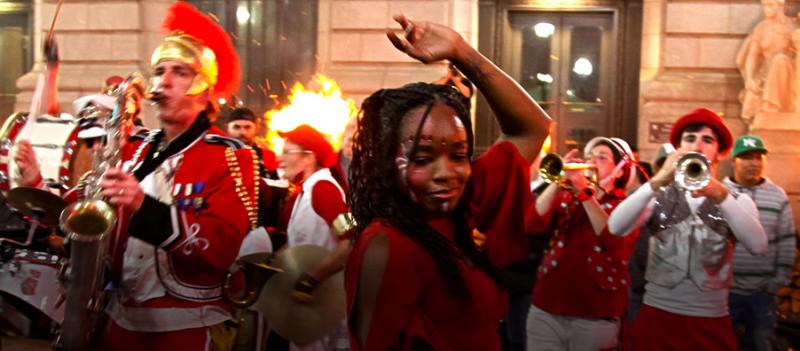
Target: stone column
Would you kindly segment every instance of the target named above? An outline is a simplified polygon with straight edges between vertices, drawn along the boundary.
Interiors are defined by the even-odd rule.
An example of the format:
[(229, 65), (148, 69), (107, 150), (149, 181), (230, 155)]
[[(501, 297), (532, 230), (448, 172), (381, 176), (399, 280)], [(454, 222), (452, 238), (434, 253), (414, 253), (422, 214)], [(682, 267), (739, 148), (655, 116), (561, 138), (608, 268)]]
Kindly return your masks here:
[(767, 177), (777, 184), (784, 188), (789, 196), (794, 215), (796, 226), (800, 225), (800, 174), (795, 166), (800, 160), (800, 113), (762, 113), (755, 118), (771, 121), (751, 126), (749, 133), (754, 134), (762, 138), (768, 151), (768, 160), (765, 172)]
[(435, 80), (442, 76), (446, 69), (444, 64), (422, 65), (395, 49), (387, 39), (385, 33), (386, 29), (391, 28), (399, 30), (400, 26), (391, 19), (393, 14), (403, 14), (415, 20), (426, 20), (451, 26), (475, 46), (477, 41), (477, 0), (394, 0), (390, 1), (340, 0), (319, 0), (318, 42), (318, 71), (336, 80), (343, 90), (344, 96), (354, 98), (358, 103), (375, 90), (386, 87), (398, 87), (408, 83), (421, 81), (428, 82)]
[[(127, 76), (130, 72), (139, 71), (146, 75), (149, 71), (149, 57), (161, 38), (159, 28), (167, 8), (173, 2), (165, 0), (78, 0), (65, 2), (56, 24), (56, 36), (60, 50), (61, 68), (59, 79), (59, 103), (62, 112), (73, 113), (72, 101), (81, 96), (98, 92), (101, 88), (106, 78), (113, 75)], [(43, 71), (44, 67), (41, 49), (36, 49), (35, 54), (35, 62), (33, 70), (16, 81), (20, 92), (17, 96), (16, 111), (28, 111), (38, 75)], [(34, 48), (40, 48), (50, 26), (57, 2), (53, 0), (34, 0)], [(152, 114), (145, 110), (145, 123), (153, 126)]]

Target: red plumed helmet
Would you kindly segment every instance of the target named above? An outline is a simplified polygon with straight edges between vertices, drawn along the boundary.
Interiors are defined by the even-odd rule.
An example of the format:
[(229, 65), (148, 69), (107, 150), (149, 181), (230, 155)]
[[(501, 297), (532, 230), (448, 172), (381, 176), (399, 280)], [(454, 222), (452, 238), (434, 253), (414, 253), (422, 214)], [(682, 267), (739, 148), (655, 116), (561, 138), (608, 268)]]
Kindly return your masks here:
[(235, 49), (229, 36), (220, 25), (185, 1), (178, 1), (169, 8), (161, 28), (168, 35), (155, 51), (151, 59), (151, 64), (155, 67), (160, 61), (175, 60), (183, 62), (193, 67), (198, 74), (188, 94), (197, 94), (211, 88), (214, 98), (228, 97), (238, 91), (241, 75), (240, 63)]

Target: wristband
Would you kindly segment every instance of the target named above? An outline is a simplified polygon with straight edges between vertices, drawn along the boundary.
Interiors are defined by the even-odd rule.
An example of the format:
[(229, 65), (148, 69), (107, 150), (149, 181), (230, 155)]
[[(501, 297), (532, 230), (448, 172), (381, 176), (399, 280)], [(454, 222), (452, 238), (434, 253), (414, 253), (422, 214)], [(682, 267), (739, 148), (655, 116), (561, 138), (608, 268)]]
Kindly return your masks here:
[(580, 202), (583, 202), (592, 199), (594, 196), (595, 192), (592, 188), (588, 187), (578, 193), (577, 198)]
[(312, 277), (307, 273), (303, 273), (296, 281), (294, 287), (290, 294), (293, 299), (297, 302), (302, 303), (307, 303), (313, 300), (313, 292), (319, 283), (319, 281)]

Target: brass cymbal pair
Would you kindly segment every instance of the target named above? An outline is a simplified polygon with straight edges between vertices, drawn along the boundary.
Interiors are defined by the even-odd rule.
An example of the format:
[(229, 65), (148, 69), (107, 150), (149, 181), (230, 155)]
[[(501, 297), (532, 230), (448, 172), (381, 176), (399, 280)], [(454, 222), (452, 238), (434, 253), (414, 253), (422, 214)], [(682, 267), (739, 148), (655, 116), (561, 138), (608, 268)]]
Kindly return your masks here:
[[(250, 265), (252, 269), (262, 270), (262, 274), (246, 276), (245, 280), (261, 281), (266, 280), (258, 298), (249, 308), (263, 313), (270, 328), (283, 337), (296, 344), (301, 345), (321, 339), (340, 326), (346, 314), (346, 299), (344, 289), (343, 272), (337, 273), (319, 283), (313, 293), (313, 299), (307, 303), (301, 303), (294, 300), (290, 295), (298, 278), (311, 270), (321, 261), (332, 253), (322, 247), (314, 245), (301, 245), (286, 249), (273, 257), (271, 254), (253, 254), (240, 258), (234, 270)], [(234, 301), (234, 305), (242, 307), (240, 303)], [(254, 285), (259, 284), (255, 282), (249, 284)]]

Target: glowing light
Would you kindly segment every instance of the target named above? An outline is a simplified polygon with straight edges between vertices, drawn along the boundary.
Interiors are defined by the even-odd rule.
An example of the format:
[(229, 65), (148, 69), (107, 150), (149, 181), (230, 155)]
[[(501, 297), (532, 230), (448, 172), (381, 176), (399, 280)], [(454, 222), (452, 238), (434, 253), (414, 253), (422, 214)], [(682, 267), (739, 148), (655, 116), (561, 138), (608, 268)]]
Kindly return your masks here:
[(265, 112), (265, 121), (269, 132), (261, 141), (266, 143), (277, 155), (282, 153), (284, 141), (278, 134), (279, 131), (288, 132), (301, 125), (306, 124), (311, 126), (324, 135), (337, 152), (341, 147), (341, 139), (349, 120), (357, 116), (358, 110), (353, 99), (343, 99), (341, 90), (336, 82), (318, 73), (313, 79), (316, 85), (320, 85), (318, 92), (307, 89), (300, 83), (295, 84), (289, 97), (289, 103), (282, 107)]
[(248, 22), (251, 16), (249, 11), (248, 10), (245, 6), (240, 6), (237, 8), (236, 15), (237, 21), (240, 23), (244, 23)]
[(548, 135), (544, 141), (542, 147), (542, 152), (546, 153), (551, 151), (552, 141), (551, 135)]
[(552, 83), (553, 81), (553, 77), (549, 74), (547, 74), (537, 73), (536, 76), (537, 79), (542, 82), (547, 83)]
[(222, 98), (219, 98), (218, 101), (220, 105), (225, 105), (227, 103), (226, 99)]
[(579, 75), (584, 76), (588, 76), (592, 74), (593, 70), (593, 66), (591, 62), (586, 58), (581, 57), (576, 60), (573, 67), (573, 72)]
[(541, 38), (547, 38), (553, 35), (555, 30), (555, 26), (553, 24), (545, 22), (541, 22), (536, 24), (533, 28), (536, 35), (537, 36)]
[(586, 2), (583, 0), (541, 0), (537, 2), (537, 6), (541, 6), (544, 8), (562, 8), (566, 6), (572, 6), (580, 4), (584, 4)]

